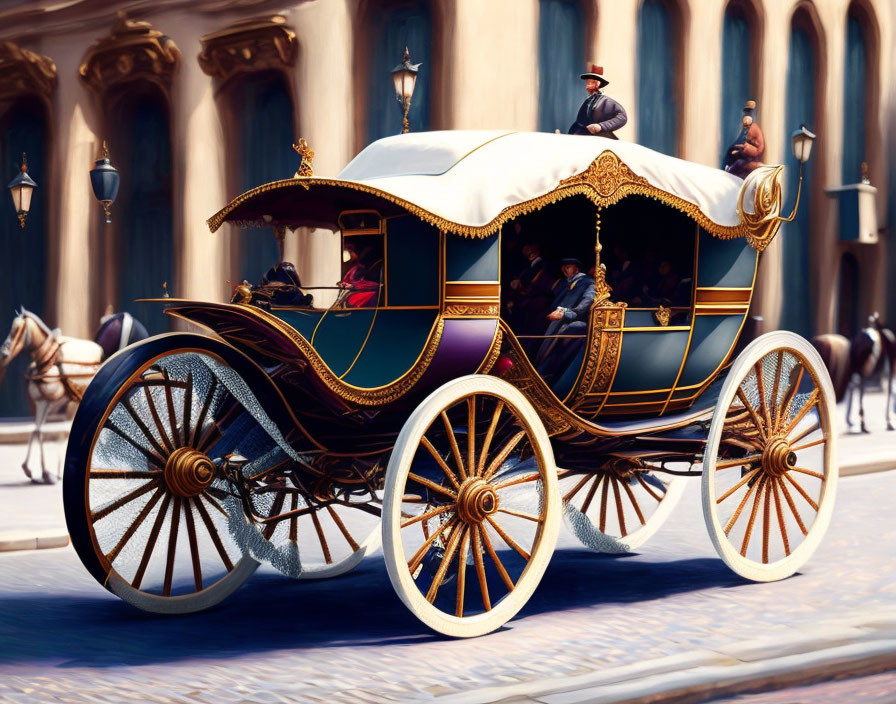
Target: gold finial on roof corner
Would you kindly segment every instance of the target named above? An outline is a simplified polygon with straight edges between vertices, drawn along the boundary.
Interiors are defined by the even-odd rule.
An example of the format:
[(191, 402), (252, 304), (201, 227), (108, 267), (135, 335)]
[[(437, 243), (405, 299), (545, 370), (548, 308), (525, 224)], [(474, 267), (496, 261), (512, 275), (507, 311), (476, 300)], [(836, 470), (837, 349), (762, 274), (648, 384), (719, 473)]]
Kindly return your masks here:
[(661, 305), (655, 313), (656, 319), (661, 326), (664, 327), (668, 326), (670, 321), (671, 313), (670, 309)]
[(292, 145), (293, 149), (300, 155), (301, 161), (298, 170), (294, 173), (294, 178), (309, 177), (313, 176), (313, 164), (314, 152), (310, 147), (306, 139), (302, 136), (297, 144)]

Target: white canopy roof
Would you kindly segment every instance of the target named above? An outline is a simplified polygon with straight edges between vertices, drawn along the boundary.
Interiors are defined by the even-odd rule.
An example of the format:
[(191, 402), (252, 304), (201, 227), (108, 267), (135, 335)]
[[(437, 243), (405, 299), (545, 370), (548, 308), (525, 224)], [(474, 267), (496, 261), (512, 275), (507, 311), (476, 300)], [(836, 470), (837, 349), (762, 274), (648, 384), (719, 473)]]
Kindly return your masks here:
[[(406, 200), (446, 220), (471, 227), (485, 226), (507, 208), (549, 193), (564, 180), (584, 172), (601, 153), (609, 150), (636, 174), (658, 189), (693, 204), (711, 221), (722, 227), (733, 227), (739, 225), (738, 196), (746, 181), (723, 171), (669, 156), (636, 144), (596, 137), (498, 131), (443, 131), (404, 134), (378, 140), (367, 147), (340, 173), (338, 178), (365, 184)], [(745, 208), (752, 204), (752, 197), (745, 197)]]
[(777, 228), (781, 201), (780, 166), (762, 166), (744, 180), (720, 170), (671, 157), (636, 144), (596, 137), (500, 131), (440, 131), (404, 134), (377, 140), (362, 151), (336, 178), (300, 177), (264, 184), (238, 197), (208, 221), (213, 232), (226, 220), (244, 225), (335, 226), (340, 211), (360, 208), (377, 209), (384, 215), (410, 212), (450, 233), (483, 237), (496, 231), (507, 219), (579, 192), (599, 205), (609, 205), (626, 195), (639, 194), (654, 197), (685, 212), (702, 226), (720, 237), (745, 236), (758, 250), (767, 245)]

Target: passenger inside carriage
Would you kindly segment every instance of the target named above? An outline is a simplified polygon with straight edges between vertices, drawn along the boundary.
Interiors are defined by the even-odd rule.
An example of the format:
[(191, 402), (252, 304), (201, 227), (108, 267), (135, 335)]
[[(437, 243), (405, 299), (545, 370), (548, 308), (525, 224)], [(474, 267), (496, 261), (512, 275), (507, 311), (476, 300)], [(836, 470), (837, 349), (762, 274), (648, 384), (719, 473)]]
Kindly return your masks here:
[(536, 367), (543, 379), (550, 383), (563, 373), (582, 348), (587, 332), (589, 313), (595, 297), (594, 279), (588, 276), (582, 271), (583, 265), (581, 261), (575, 258), (566, 258), (561, 261), (561, 268), (565, 279), (558, 287), (557, 294), (552, 305), (553, 309), (546, 317), (549, 322), (544, 334), (544, 339), (534, 360)]
[[(611, 292), (611, 304), (626, 304), (625, 327), (641, 329), (684, 326), (691, 323), (696, 246), (698, 227), (694, 221), (677, 209), (645, 196), (631, 195), (599, 210), (586, 196), (575, 195), (520, 217), (507, 224), (502, 234), (502, 317), (512, 330), (533, 366), (561, 397), (574, 385), (588, 331), (589, 311), (595, 299), (594, 269), (601, 265)], [(570, 274), (560, 271), (562, 259), (577, 259), (579, 263), (573, 275), (588, 279), (587, 296), (568, 304), (561, 301), (569, 292)], [(557, 320), (557, 308), (576, 309), (575, 317)], [(661, 307), (670, 311), (669, 318), (658, 315)], [(601, 256), (598, 264), (595, 252), (599, 243)]]
[(360, 308), (377, 307), (382, 286), (383, 261), (382, 250), (382, 237), (377, 235), (363, 237), (357, 236), (345, 242), (343, 254), (343, 278), (337, 285), (343, 290), (335, 307), (348, 308)]

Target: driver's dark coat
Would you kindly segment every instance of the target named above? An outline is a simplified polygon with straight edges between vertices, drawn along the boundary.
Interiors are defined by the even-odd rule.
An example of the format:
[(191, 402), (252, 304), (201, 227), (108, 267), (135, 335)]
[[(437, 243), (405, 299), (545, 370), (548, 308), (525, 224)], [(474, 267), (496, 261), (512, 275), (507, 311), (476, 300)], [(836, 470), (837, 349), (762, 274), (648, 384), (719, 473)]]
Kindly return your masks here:
[(613, 132), (624, 126), (627, 122), (627, 115), (625, 110), (618, 102), (606, 95), (598, 92), (585, 99), (580, 108), (575, 121), (568, 130), (568, 134), (591, 135), (586, 126), (595, 122), (601, 126), (601, 132), (594, 136), (601, 136), (613, 139), (619, 139)]

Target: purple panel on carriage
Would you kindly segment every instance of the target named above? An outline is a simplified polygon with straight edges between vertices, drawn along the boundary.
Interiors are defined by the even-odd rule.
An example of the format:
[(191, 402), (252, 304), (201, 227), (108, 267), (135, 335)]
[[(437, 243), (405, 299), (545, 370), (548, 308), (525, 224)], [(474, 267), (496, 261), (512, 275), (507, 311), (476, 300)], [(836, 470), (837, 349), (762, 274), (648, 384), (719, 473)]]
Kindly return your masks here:
[(496, 319), (481, 318), (477, 319), (445, 319), (443, 332), (440, 343), (431, 363), (419, 382), (421, 388), (431, 390), (452, 379), (475, 372), (486, 358), (494, 340), (498, 323)]

